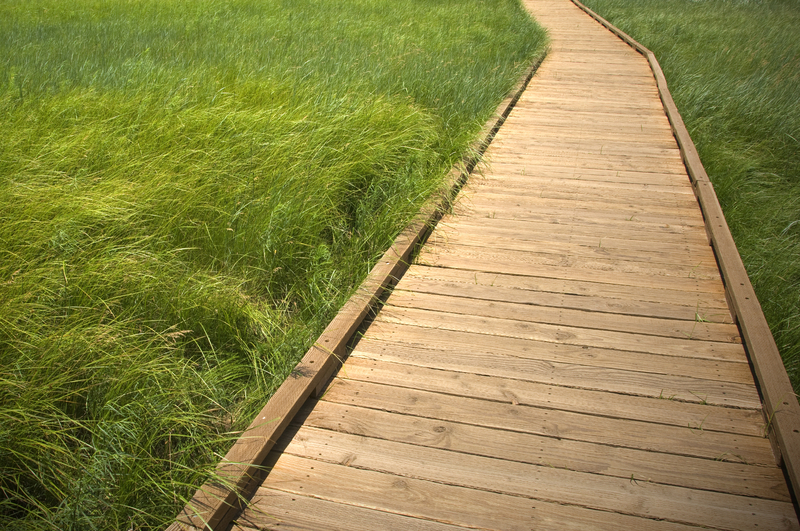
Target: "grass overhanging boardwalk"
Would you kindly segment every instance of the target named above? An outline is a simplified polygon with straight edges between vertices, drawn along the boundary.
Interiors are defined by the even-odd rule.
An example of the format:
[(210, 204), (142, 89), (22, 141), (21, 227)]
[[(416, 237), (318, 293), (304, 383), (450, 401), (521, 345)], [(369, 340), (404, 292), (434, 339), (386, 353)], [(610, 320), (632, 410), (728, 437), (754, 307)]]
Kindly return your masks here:
[(765, 432), (761, 403), (739, 333), (728, 308), (720, 274), (696, 199), (646, 60), (567, 0), (539, 0), (525, 2), (551, 35), (550, 53), (488, 149), (485, 160), (462, 192), (453, 214), (443, 219), (321, 398), (308, 402), (268, 459), (270, 472), (232, 529), (549, 529), (800, 529), (787, 484)]

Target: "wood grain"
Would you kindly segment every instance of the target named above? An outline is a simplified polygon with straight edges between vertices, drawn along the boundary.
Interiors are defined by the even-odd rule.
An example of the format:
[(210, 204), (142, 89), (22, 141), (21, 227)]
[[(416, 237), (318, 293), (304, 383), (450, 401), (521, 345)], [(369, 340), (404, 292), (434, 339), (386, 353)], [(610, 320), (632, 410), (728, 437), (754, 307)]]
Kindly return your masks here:
[(518, 462), (612, 476), (624, 479), (673, 485), (783, 501), (790, 499), (781, 471), (774, 467), (762, 467), (723, 460), (711, 460), (661, 453), (656, 460), (651, 452), (504, 430), (496, 430), (473, 425), (399, 414), (356, 406), (326, 402), (323, 407), (315, 407), (304, 420), (305, 427), (330, 430), (366, 437), (383, 439)]
[(693, 182), (707, 225), (733, 307), (741, 328), (764, 400), (766, 417), (773, 431), (777, 448), (781, 455), (795, 493), (800, 492), (800, 404), (789, 379), (783, 362), (728, 227), (723, 212), (694, 145), (668, 89), (666, 79), (654, 54), (577, 1), (573, 0), (574, 3), (645, 56), (654, 74), (663, 104), (682, 154), (688, 172)]

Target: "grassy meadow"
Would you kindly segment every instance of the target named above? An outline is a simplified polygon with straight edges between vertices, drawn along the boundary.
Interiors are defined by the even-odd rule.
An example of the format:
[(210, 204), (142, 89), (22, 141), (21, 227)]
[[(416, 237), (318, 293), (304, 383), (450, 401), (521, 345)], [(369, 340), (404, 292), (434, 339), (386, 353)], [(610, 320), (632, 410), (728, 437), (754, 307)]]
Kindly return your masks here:
[(0, 528), (20, 530), (135, 530), (160, 528), (170, 521), (286, 375), (399, 231), (433, 191), (534, 56), (542, 51), (546, 37), (514, 0), (194, 0), (6, 0), (0, 3), (0, 502)]
[(584, 3), (654, 52), (664, 71), (669, 87), (715, 188), (735, 240), (787, 368), (796, 392), (800, 392), (800, 3), (792, 0), (584, 0)]

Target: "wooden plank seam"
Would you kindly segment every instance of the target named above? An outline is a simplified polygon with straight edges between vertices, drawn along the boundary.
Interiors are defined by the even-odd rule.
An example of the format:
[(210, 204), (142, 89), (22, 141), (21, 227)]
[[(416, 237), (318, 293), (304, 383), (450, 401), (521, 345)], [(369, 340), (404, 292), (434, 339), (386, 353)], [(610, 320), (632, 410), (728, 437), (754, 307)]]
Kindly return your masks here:
[(800, 498), (800, 407), (778, 349), (731, 234), (712, 184), (702, 164), (695, 146), (670, 93), (662, 69), (653, 53), (577, 0), (570, 1), (648, 59), (659, 93), (704, 217), (707, 233), (719, 266), (729, 304), (738, 324), (763, 402), (763, 410), (766, 426), (764, 435), (770, 437), (778, 464), (785, 467), (795, 499)]
[(216, 478), (201, 486), (166, 531), (212, 531), (226, 529), (248, 502), (248, 498), (263, 479), (265, 471), (262, 464), (272, 448), (308, 398), (319, 395), (345, 358), (348, 345), (356, 331), (383, 295), (406, 271), (416, 250), (426, 239), (442, 216), (449, 211), (456, 196), (518, 100), (546, 55), (546, 49), (531, 65), (514, 88), (498, 107), (462, 160), (451, 169), (441, 192), (430, 199), (407, 227), (403, 230), (356, 291), (341, 309), (283, 383), (227, 453), (216, 468)]

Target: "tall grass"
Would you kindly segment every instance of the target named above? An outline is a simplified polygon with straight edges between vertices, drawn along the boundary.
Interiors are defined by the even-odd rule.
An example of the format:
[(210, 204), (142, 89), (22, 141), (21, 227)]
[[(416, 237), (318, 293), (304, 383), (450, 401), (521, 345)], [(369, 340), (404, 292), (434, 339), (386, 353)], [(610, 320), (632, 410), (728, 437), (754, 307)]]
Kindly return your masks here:
[(796, 392), (800, 392), (800, 3), (790, 0), (586, 0), (586, 4), (653, 51), (662, 66), (674, 98), (716, 190), (737, 245), (785, 363)]
[(431, 193), (544, 42), (544, 36), (514, 0), (343, 0), (335, 3), (309, 0), (103, 0), (10, 0), (0, 3), (0, 502), (0, 528), (33, 530), (148, 529), (164, 526), (213, 469), (216, 462), (282, 380), (396, 234)]

